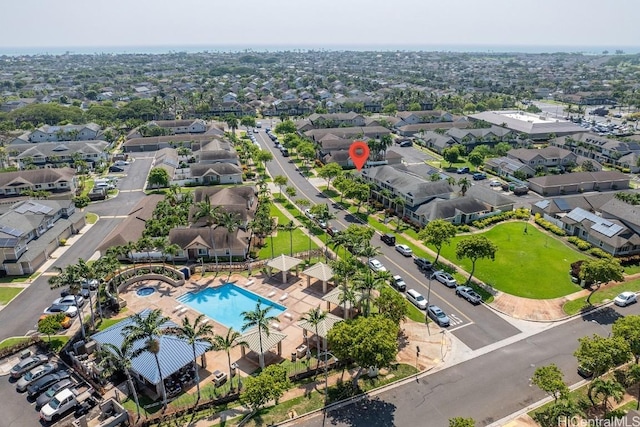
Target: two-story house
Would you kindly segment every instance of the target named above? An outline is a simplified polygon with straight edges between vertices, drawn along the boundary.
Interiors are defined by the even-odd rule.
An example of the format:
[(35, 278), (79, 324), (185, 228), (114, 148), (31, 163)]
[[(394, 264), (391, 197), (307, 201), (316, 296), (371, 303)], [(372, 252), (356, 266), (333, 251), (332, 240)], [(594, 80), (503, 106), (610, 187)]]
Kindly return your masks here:
[(540, 149), (528, 149), (524, 148), (516, 149), (512, 149), (507, 152), (507, 157), (520, 161), (535, 170), (541, 167), (545, 170), (562, 167), (568, 167), (577, 164), (578, 155), (568, 150), (558, 147), (548, 146)]
[(200, 119), (193, 120), (159, 120), (146, 123), (147, 128), (158, 127), (168, 130), (169, 134), (198, 134), (206, 132), (208, 128), (205, 121)]
[(70, 200), (28, 200), (17, 202), (7, 211), (0, 215), (0, 268), (5, 274), (15, 276), (31, 274), (47, 260), (51, 254), (60, 244), (61, 239), (66, 239), (72, 235), (77, 233), (85, 226), (85, 217), (83, 212), (76, 212), (74, 202)]
[(89, 141), (50, 142), (24, 145), (14, 145), (10, 147), (7, 153), (9, 162), (15, 164), (21, 169), (25, 168), (28, 165), (34, 165), (38, 167), (57, 167), (64, 164), (73, 165), (77, 159), (84, 161), (89, 169), (93, 169), (97, 165), (109, 161), (109, 155), (106, 150), (109, 144), (106, 141), (94, 140)]
[(426, 111), (404, 111), (396, 113), (396, 117), (400, 119), (399, 121), (395, 123), (394, 127), (398, 128), (405, 125), (410, 125), (422, 123), (429, 123), (452, 122), (455, 117), (450, 113), (439, 110), (428, 110)]
[(78, 185), (76, 175), (76, 171), (72, 168), (44, 168), (0, 173), (0, 198), (20, 196), (24, 191), (46, 191), (54, 193), (70, 193), (71, 196), (75, 195)]
[(70, 141), (93, 140), (97, 138), (101, 131), (101, 127), (94, 123), (89, 123), (84, 125), (70, 125), (55, 126), (45, 125), (33, 131), (29, 136), (29, 142), (33, 143), (46, 142)]
[(314, 128), (320, 128), (349, 127), (361, 127), (366, 125), (365, 117), (363, 115), (353, 112), (344, 113), (312, 114), (307, 118)]

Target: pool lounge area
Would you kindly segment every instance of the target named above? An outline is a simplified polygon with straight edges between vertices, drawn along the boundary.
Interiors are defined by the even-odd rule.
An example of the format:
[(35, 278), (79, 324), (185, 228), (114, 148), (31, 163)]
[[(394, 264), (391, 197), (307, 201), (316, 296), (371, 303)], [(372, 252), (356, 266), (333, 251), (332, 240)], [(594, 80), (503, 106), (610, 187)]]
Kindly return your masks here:
[(287, 310), (287, 307), (274, 302), (267, 298), (231, 283), (226, 283), (221, 286), (215, 287), (210, 287), (194, 292), (189, 292), (177, 298), (179, 303), (205, 315), (220, 324), (228, 328), (232, 328), (237, 331), (241, 331), (244, 324), (244, 318), (241, 313), (255, 310), (257, 303), (260, 302), (263, 309), (268, 306), (273, 308), (267, 313), (271, 316), (278, 317)]

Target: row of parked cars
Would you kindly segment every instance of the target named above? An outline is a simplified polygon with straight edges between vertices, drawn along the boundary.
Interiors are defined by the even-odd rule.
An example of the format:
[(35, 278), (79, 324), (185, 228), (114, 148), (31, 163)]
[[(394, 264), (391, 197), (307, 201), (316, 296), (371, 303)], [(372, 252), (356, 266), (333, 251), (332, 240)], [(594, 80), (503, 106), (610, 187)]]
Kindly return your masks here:
[(63, 328), (67, 328), (71, 326), (73, 320), (78, 314), (80, 310), (84, 305), (91, 291), (95, 291), (98, 287), (98, 282), (95, 278), (90, 280), (83, 280), (81, 284), (81, 289), (79, 294), (74, 296), (68, 289), (62, 291), (60, 297), (54, 300), (50, 306), (44, 309), (39, 321), (40, 321), (49, 316), (64, 313), (65, 317), (61, 323)]
[(271, 129), (267, 128), (266, 131), (268, 137), (273, 141), (276, 148), (280, 150), (283, 157), (289, 157), (289, 153), (288, 149), (281, 144), (277, 137), (271, 130)]

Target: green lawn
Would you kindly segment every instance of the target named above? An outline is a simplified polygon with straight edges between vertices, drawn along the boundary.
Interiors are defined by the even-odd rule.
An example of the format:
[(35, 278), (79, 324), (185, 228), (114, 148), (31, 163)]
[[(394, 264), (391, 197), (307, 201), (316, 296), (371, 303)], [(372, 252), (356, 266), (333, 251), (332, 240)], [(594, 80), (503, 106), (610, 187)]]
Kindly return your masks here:
[[(271, 247), (273, 239), (273, 255), (278, 256), (282, 254), (290, 255), (291, 240), (293, 247), (293, 253), (305, 251), (311, 249), (317, 249), (318, 247), (302, 230), (296, 229), (291, 233), (281, 230), (277, 230), (277, 237), (265, 237), (265, 246), (261, 248), (258, 255), (260, 259), (267, 259), (272, 257), (272, 249)], [(290, 221), (277, 206), (271, 205), (270, 211), (272, 217), (276, 217), (279, 225), (288, 223)]]
[(87, 224), (94, 224), (96, 223), (98, 219), (98, 215), (88, 212), (85, 216)]
[(24, 288), (14, 287), (0, 287), (0, 305), (5, 305), (7, 304), (20, 293), (23, 289)]
[(8, 338), (0, 342), (0, 349), (2, 349), (7, 348), (20, 343), (24, 341), (27, 341), (31, 338), (27, 337), (11, 337), (13, 338)]
[[(593, 304), (597, 304), (605, 301), (606, 300), (612, 300), (620, 293), (626, 291), (632, 291), (636, 292), (640, 291), (640, 279), (633, 281), (609, 285), (604, 285), (592, 295), (590, 302)], [(577, 314), (582, 308), (587, 306), (586, 301), (587, 296), (567, 302), (563, 307), (563, 310), (569, 315)]]
[[(529, 223), (525, 235), (523, 222), (508, 222), (497, 225), (483, 234), (499, 247), (495, 261), (483, 259), (477, 261), (475, 277), (499, 290), (515, 296), (537, 299), (548, 299), (560, 297), (581, 290), (579, 286), (571, 282), (569, 274), (570, 264), (577, 260), (586, 258), (586, 255), (572, 249), (548, 233), (540, 231)], [(455, 254), (456, 243), (467, 236), (456, 236), (449, 245), (442, 248), (441, 255), (459, 265), (467, 271), (471, 271), (471, 263), (468, 259), (457, 260)]]

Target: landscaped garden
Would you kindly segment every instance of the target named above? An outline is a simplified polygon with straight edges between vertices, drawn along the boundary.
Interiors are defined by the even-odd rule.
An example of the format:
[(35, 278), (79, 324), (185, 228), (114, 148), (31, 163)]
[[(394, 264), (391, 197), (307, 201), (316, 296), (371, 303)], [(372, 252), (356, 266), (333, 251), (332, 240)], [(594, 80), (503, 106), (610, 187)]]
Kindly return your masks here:
[[(569, 273), (571, 263), (577, 260), (587, 258), (587, 255), (572, 249), (547, 232), (541, 231), (531, 224), (518, 221), (498, 224), (483, 234), (499, 247), (494, 261), (483, 259), (477, 261), (474, 277), (499, 290), (515, 296), (537, 299), (548, 299), (560, 297), (582, 289), (571, 281)], [(471, 262), (467, 259), (457, 260), (455, 254), (456, 244), (466, 236), (460, 235), (454, 238), (449, 245), (444, 245), (440, 255), (459, 265), (467, 271), (471, 271)]]
[[(261, 248), (258, 255), (260, 259), (266, 259), (283, 254), (289, 255), (292, 240), (293, 253), (301, 252), (309, 250), (317, 249), (318, 247), (302, 230), (298, 228), (291, 233), (285, 230), (278, 230), (276, 235), (272, 238), (267, 236), (264, 240), (264, 247)], [(279, 226), (287, 224), (290, 220), (286, 216), (277, 206), (271, 204), (270, 211), (271, 217), (276, 217)], [(273, 243), (273, 253), (271, 246)]]

